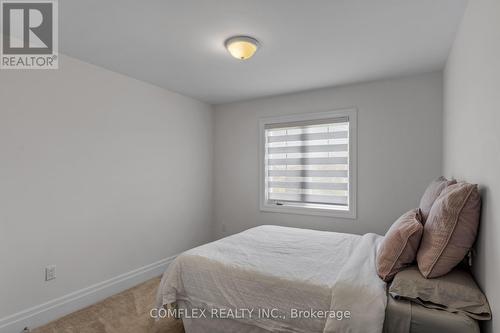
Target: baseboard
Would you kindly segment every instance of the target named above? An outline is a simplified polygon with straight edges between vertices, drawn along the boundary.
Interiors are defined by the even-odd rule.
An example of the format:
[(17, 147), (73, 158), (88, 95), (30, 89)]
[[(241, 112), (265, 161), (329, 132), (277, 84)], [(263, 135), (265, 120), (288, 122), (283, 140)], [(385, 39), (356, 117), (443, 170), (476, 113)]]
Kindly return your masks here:
[(0, 333), (21, 333), (25, 327), (33, 328), (40, 326), (58, 318), (98, 302), (108, 297), (132, 287), (156, 276), (161, 275), (170, 263), (174, 260), (176, 256), (172, 256), (109, 279), (44, 303), (0, 319)]

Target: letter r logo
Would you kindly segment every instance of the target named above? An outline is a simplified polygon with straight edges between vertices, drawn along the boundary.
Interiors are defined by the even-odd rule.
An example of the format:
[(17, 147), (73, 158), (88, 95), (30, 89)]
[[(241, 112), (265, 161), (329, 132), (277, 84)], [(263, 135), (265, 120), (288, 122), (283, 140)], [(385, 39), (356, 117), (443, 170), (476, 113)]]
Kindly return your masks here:
[(4, 1), (2, 4), (2, 31), (4, 35), (2, 49), (4, 54), (51, 54), (53, 50), (53, 4), (49, 2), (18, 2)]

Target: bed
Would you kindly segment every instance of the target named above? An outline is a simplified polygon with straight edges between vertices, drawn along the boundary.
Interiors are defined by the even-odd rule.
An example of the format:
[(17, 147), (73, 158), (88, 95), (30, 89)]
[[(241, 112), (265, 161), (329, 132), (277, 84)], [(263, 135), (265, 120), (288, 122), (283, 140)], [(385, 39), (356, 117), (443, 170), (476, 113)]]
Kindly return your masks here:
[[(382, 237), (375, 234), (357, 235), (272, 226), (260, 226), (190, 250), (178, 256), (165, 273), (160, 284), (157, 300), (159, 307), (175, 305), (184, 311), (182, 318), (187, 333), (218, 332), (241, 332), (245, 333), (284, 332), (304, 333), (319, 332), (361, 332), (365, 333), (398, 332), (424, 332), (413, 330), (420, 325), (412, 325), (412, 319), (427, 322), (425, 310), (420, 318), (405, 304), (394, 303), (386, 294), (386, 285), (376, 274), (375, 259)], [(204, 313), (200, 315), (198, 309), (203, 309)]]

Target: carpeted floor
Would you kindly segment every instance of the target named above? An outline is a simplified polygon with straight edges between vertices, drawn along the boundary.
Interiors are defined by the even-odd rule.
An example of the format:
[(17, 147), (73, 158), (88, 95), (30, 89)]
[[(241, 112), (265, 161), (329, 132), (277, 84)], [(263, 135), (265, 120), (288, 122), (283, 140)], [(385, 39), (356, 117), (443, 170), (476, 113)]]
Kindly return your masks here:
[(184, 331), (181, 321), (171, 318), (161, 319), (157, 321), (150, 317), (149, 311), (155, 306), (155, 297), (160, 278), (155, 278), (140, 285), (108, 298), (101, 302), (66, 316), (39, 328), (33, 330), (34, 333), (162, 333), (166, 332), (171, 333), (183, 333)]

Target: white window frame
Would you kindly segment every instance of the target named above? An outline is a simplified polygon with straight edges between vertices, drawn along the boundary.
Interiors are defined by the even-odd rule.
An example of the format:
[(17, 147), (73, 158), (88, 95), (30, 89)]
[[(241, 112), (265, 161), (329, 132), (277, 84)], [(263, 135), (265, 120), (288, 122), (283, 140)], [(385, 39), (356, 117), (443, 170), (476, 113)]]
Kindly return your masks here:
[[(260, 180), (259, 193), (260, 211), (267, 212), (271, 212), (322, 216), (355, 219), (357, 215), (357, 131), (357, 108), (348, 108), (324, 112), (302, 114), (298, 114), (261, 118), (259, 122), (259, 176)], [(349, 117), (349, 210), (339, 210), (332, 208), (319, 208), (311, 207), (273, 204), (266, 202), (265, 169), (265, 126), (272, 124), (276, 124), (327, 119), (338, 117)]]

